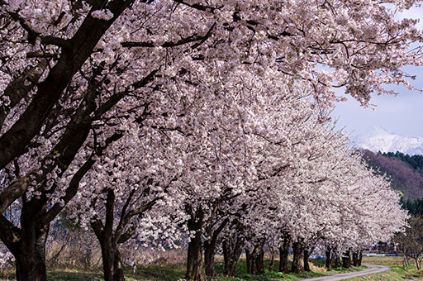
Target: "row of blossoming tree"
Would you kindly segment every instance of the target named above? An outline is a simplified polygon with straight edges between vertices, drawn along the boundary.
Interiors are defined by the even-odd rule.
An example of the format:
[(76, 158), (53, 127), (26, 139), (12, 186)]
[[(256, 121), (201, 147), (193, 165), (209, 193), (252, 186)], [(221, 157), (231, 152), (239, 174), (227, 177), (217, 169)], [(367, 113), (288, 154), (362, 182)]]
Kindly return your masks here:
[(46, 281), (45, 246), (51, 224), (64, 212), (76, 222), (93, 230), (101, 247), (105, 280), (123, 280), (121, 249), (125, 244), (145, 241), (170, 246), (189, 236), (186, 280), (200, 280), (214, 277), (214, 254), (222, 248), (226, 274), (232, 275), (241, 250), (245, 248), (250, 272), (261, 272), (264, 248), (279, 247), (281, 254), (281, 270), (286, 271), (289, 244), (294, 248), (294, 271), (298, 271), (301, 253), (307, 257), (315, 247), (323, 247), (330, 256), (352, 250), (356, 252), (372, 242), (387, 239), (395, 232), (403, 229), (406, 215), (399, 207), (397, 196), (383, 177), (374, 175), (348, 147), (346, 138), (334, 130), (328, 120), (328, 111), (336, 99), (333, 89), (341, 87), (364, 105), (372, 93), (389, 93), (386, 84), (399, 84), (412, 88), (410, 75), (404, 72), (403, 65), (422, 65), (421, 32), (415, 28), (416, 20), (397, 18), (397, 14), (422, 2), (417, 0), (363, 1), (329, 0), (313, 2), (298, 0), (258, 1), (126, 0), (0, 0), (0, 225), (0, 239), (15, 258), (17, 280)]

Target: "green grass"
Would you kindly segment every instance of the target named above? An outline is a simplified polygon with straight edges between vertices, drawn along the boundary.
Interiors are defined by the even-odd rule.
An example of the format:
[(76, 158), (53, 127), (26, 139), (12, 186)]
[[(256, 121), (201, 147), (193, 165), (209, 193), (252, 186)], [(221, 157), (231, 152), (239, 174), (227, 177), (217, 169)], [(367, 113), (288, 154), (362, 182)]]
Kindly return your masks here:
[(348, 281), (390, 281), (413, 280), (423, 280), (423, 270), (418, 271), (414, 265), (404, 266), (402, 264), (402, 257), (364, 257), (363, 260), (364, 263), (384, 265), (389, 267), (392, 269), (389, 271), (367, 276), (348, 279)]
[[(181, 265), (174, 266), (170, 265), (149, 265), (151, 266), (138, 268), (135, 274), (129, 270), (125, 273), (125, 277), (126, 281), (174, 281), (184, 278), (184, 273), (185, 267)], [(102, 275), (101, 273), (74, 271), (62, 271), (58, 270), (54, 271), (48, 273), (48, 280), (57, 281), (103, 281)]]
[(175, 281), (184, 277), (185, 269), (184, 265), (154, 265), (152, 266), (144, 267), (137, 269), (136, 274), (128, 273), (127, 272), (126, 277), (131, 277), (135, 280), (142, 281)]
[[(178, 266), (164, 265), (152, 265), (147, 267), (138, 268), (135, 274), (128, 270), (125, 274), (125, 281), (175, 281), (183, 278), (185, 269), (182, 265)], [(80, 270), (73, 270), (66, 269), (62, 270), (56, 269), (58, 270), (52, 270), (48, 272), (48, 280), (55, 281), (104, 281), (101, 272), (87, 272)], [(0, 281), (14, 280), (14, 272), (9, 271), (7, 272), (0, 273)]]
[[(238, 264), (236, 270), (237, 278), (229, 278), (222, 275), (223, 269), (223, 265), (220, 261), (216, 265), (216, 271), (218, 274), (216, 280), (221, 281), (292, 281), (304, 278), (330, 275), (342, 272), (359, 270), (364, 268), (353, 268), (349, 270), (341, 269), (335, 269), (329, 272), (325, 271), (321, 264), (312, 265), (313, 272), (305, 272), (298, 274), (285, 274), (272, 271), (267, 271), (261, 275), (253, 275), (247, 274), (245, 260), (241, 260)], [(391, 267), (390, 271), (363, 277), (348, 279), (350, 281), (382, 281), (423, 280), (423, 270), (417, 271), (414, 265), (402, 267), (402, 257), (364, 257), (363, 261), (364, 263), (384, 265)], [(126, 275), (126, 281), (174, 281), (184, 278), (185, 265), (151, 265), (144, 267), (139, 267), (135, 274), (127, 270)], [(77, 270), (58, 269), (49, 271), (48, 276), (48, 280), (55, 281), (103, 281), (101, 272), (88, 272)], [(14, 280), (14, 272), (10, 270), (0, 274), (0, 280)], [(266, 269), (270, 262), (266, 261)]]
[(103, 280), (101, 274), (92, 272), (83, 272), (75, 270), (59, 270), (55, 271), (52, 271), (48, 272), (48, 280), (63, 281), (68, 281), (99, 280)]
[[(353, 268), (348, 270), (342, 269), (335, 269), (331, 271), (326, 271), (321, 267), (311, 264), (313, 272), (304, 272), (297, 274), (288, 274), (265, 270), (267, 271), (261, 275), (251, 275), (247, 273), (245, 260), (240, 260), (236, 269), (236, 278), (223, 277), (223, 263), (219, 262), (216, 263), (216, 271), (218, 275), (215, 280), (222, 281), (291, 281), (304, 278), (324, 276), (334, 274), (341, 272), (359, 270), (363, 268)], [(134, 275), (129, 269), (126, 273), (126, 281), (175, 281), (181, 279), (183, 279), (185, 271), (185, 265), (151, 265), (144, 267), (139, 267)], [(78, 270), (53, 270), (48, 272), (48, 280), (55, 281), (103, 281), (101, 272), (86, 272)], [(3, 274), (0, 280), (13, 280), (13, 272), (9, 271), (7, 274)], [(269, 261), (265, 261), (266, 268), (268, 269)], [(275, 269), (277, 265), (275, 264)]]

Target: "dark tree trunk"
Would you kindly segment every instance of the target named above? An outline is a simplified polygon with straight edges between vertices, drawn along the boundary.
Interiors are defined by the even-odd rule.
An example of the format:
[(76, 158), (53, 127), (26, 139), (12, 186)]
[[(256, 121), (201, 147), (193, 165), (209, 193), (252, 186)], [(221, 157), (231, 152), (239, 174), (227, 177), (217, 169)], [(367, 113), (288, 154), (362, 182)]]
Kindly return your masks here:
[(255, 274), (254, 261), (254, 256), (253, 254), (254, 250), (250, 252), (250, 251), (246, 249), (245, 251), (246, 257), (246, 261), (247, 273), (251, 274)]
[(201, 233), (199, 230), (195, 235), (195, 237), (191, 239), (188, 245), (187, 268), (186, 279), (192, 281), (204, 281), (203, 266), (203, 257)]
[(290, 238), (288, 237), (285, 238), (284, 238), (283, 242), (280, 248), (279, 249), (279, 255), (280, 259), (279, 266), (279, 272), (289, 273), (288, 262), (289, 250), (290, 242)]
[(47, 235), (43, 235), (39, 236), (38, 235), (34, 237), (23, 237), (20, 243), (20, 247), (21, 251), (17, 254), (15, 254), (16, 264), (16, 281), (47, 281), (45, 258), (45, 244)]
[(343, 256), (342, 257), (342, 266), (345, 268), (351, 268), (352, 264), (351, 256), (351, 252), (350, 250), (346, 252), (345, 252)]
[(303, 248), (300, 242), (294, 242), (293, 245), (293, 259), (291, 271), (295, 273), (299, 273), (301, 270), (301, 259), (303, 251)]
[(111, 248), (111, 243), (103, 242), (102, 241), (101, 246), (102, 261), (104, 280), (107, 281), (113, 281), (114, 269), (113, 271), (114, 263), (114, 256), (113, 251)]
[(46, 267), (45, 246), (49, 230), (49, 225), (42, 225), (34, 218), (38, 215), (43, 216), (43, 200), (34, 199), (28, 202), (24, 200), (21, 216), (21, 225), (20, 238), (17, 242), (12, 239), (3, 240), (16, 259), (16, 281), (47, 281)]
[(265, 270), (264, 263), (264, 251), (262, 246), (258, 247), (256, 253), (255, 252), (255, 257), (254, 261), (255, 261), (256, 274), (264, 274)]
[(358, 253), (358, 266), (361, 266), (362, 264), (362, 259), (363, 255), (362, 257), (362, 252), (361, 249)]
[(329, 247), (327, 247), (326, 250), (326, 255), (325, 266), (328, 271), (332, 270), (332, 249)]
[(97, 219), (91, 221), (91, 225), (98, 240), (100, 244), (102, 257), (104, 280), (107, 281), (124, 281), (124, 273), (121, 265), (120, 252), (119, 254), (118, 243), (119, 237), (115, 237), (115, 235), (113, 231), (114, 219), (115, 195), (113, 190), (109, 189), (111, 190), (107, 190), (107, 198), (105, 206), (106, 208), (104, 226), (101, 220)]
[(227, 244), (231, 244), (226, 240), (225, 239), (222, 243), (222, 249), (224, 261), (224, 275), (229, 276), (234, 276), (235, 270), (235, 263), (233, 262), (232, 255), (233, 257), (232, 252), (230, 246)]
[(339, 254), (336, 254), (334, 260), (334, 264), (335, 268), (337, 268), (341, 267), (341, 263)]
[[(220, 234), (228, 222), (228, 219), (224, 219), (219, 225), (218, 227), (214, 228), (206, 228), (206, 232), (210, 238), (203, 243), (204, 251), (205, 271), (206, 277), (207, 275), (207, 280), (212, 280), (215, 278), (214, 261), (215, 252), (217, 244), (218, 238)], [(214, 225), (215, 227), (215, 224), (211, 224)]]
[(271, 249), (270, 251), (271, 255), (269, 264), (268, 269), (269, 272), (272, 272), (273, 270), (274, 263), (275, 257), (274, 249)]
[(188, 221), (188, 229), (195, 232), (195, 235), (190, 240), (188, 244), (187, 265), (187, 269), (185, 279), (189, 281), (201, 281), (205, 280), (203, 254), (202, 230), (203, 222), (203, 213), (201, 209), (199, 209), (193, 214), (190, 210), (191, 217)]
[(254, 274), (254, 275), (258, 274), (262, 274), (265, 272), (264, 263), (264, 252), (263, 247), (260, 245), (254, 248), (254, 249), (250, 251), (246, 249), (245, 252), (246, 252), (246, 256), (247, 272), (250, 274)]
[(121, 266), (120, 256), (119, 251), (116, 244), (110, 238), (106, 238), (101, 242), (101, 249), (103, 265), (104, 281), (124, 281), (124, 275), (123, 270)]
[(236, 266), (237, 263), (242, 253), (243, 240), (239, 237), (237, 236), (233, 238), (235, 239), (228, 239), (223, 241), (222, 245), (224, 260), (224, 274), (227, 276), (235, 276)]
[(309, 272), (311, 271), (309, 261), (309, 259), (311, 252), (309, 247), (305, 247), (303, 255), (304, 272), (305, 271)]
[(358, 266), (359, 262), (359, 255), (358, 251), (354, 251), (352, 254), (352, 262), (353, 266), (356, 266), (354, 267)]
[(207, 280), (213, 280), (215, 277), (214, 263), (215, 249), (216, 245), (215, 241), (210, 241), (208, 240), (204, 242), (204, 259), (205, 273), (207, 277)]
[(421, 268), (421, 264), (420, 257), (416, 257), (418, 258), (414, 258), (415, 262), (415, 263), (417, 270), (420, 270)]

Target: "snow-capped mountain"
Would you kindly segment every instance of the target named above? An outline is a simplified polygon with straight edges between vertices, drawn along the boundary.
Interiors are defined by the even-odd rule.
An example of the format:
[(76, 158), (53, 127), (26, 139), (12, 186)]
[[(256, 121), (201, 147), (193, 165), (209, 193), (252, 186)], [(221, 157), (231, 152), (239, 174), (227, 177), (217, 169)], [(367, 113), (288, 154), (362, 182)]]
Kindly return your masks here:
[(412, 155), (417, 154), (423, 155), (423, 137), (413, 137), (403, 136), (391, 133), (381, 128), (378, 128), (372, 131), (369, 135), (365, 136), (359, 140), (358, 145), (359, 147), (370, 150), (375, 152), (379, 151), (384, 152), (394, 152), (399, 151), (403, 153)]

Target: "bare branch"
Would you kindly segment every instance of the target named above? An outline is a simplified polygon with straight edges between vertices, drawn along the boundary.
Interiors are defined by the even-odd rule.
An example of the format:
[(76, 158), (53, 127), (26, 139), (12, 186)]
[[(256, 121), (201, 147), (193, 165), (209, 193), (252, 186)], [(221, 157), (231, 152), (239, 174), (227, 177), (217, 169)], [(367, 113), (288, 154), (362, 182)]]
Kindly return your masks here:
[(130, 41), (122, 42), (121, 46), (129, 48), (138, 47), (157, 47), (170, 48), (179, 46), (191, 43), (198, 42), (190, 47), (194, 49), (198, 47), (206, 41), (211, 35), (216, 23), (214, 23), (209, 29), (206, 34), (202, 35), (195, 34), (184, 38), (182, 38), (176, 41), (167, 41), (161, 44), (154, 44), (156, 43), (150, 41), (142, 42)]
[(182, 4), (191, 8), (195, 8), (194, 9), (206, 12), (214, 13), (216, 11), (214, 10), (220, 9), (224, 6), (223, 5), (216, 7), (208, 6), (197, 3), (195, 3), (191, 4), (186, 2), (182, 0), (175, 0), (173, 1), (179, 4)]

